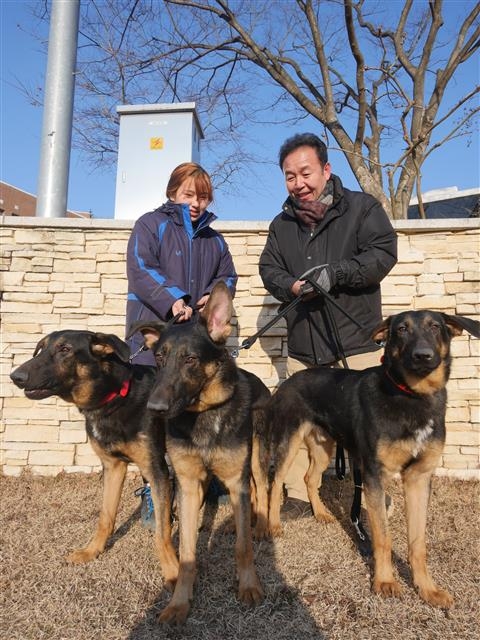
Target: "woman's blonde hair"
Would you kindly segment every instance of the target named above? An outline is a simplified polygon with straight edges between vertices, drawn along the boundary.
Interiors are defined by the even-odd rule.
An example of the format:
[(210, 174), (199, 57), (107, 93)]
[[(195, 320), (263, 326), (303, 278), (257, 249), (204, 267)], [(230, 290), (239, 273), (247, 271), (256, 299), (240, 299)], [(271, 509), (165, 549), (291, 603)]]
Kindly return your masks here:
[(169, 179), (166, 190), (166, 196), (170, 199), (174, 199), (177, 192), (183, 182), (190, 178), (193, 178), (195, 187), (197, 194), (206, 198), (210, 204), (213, 199), (213, 189), (209, 174), (198, 164), (191, 162), (181, 164), (174, 169)]

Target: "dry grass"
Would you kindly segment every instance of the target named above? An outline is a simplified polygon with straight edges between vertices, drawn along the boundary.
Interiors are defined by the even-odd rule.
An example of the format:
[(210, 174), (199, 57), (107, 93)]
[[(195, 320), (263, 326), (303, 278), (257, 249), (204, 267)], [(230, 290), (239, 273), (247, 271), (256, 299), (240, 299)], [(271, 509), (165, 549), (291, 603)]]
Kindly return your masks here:
[(118, 519), (119, 527), (106, 554), (86, 566), (68, 566), (62, 559), (72, 548), (85, 544), (94, 528), (101, 495), (101, 476), (64, 475), (53, 479), (25, 476), (18, 478), (1, 478), (2, 614), (1, 637), (7, 640), (87, 640), (100, 637), (110, 640), (176, 639), (219, 640), (312, 640), (368, 640), (474, 639), (479, 637), (478, 602), (478, 532), (479, 484), (435, 479), (428, 525), (429, 565), (439, 585), (448, 588), (457, 600), (451, 612), (434, 609), (421, 601), (412, 586), (406, 559), (406, 538), (401, 489), (395, 484), (390, 487), (396, 507), (391, 520), (395, 567), (404, 586), (403, 599), (383, 599), (370, 593), (370, 565), (357, 552), (350, 534), (348, 514), (351, 496), (350, 482), (327, 478), (323, 491), (326, 502), (339, 518), (337, 523), (322, 526), (311, 519), (286, 525), (284, 537), (273, 542), (255, 543), (256, 564), (267, 595), (262, 606), (248, 610), (236, 601), (232, 535), (223, 532), (230, 509), (222, 506), (216, 513), (204, 509), (198, 556), (199, 573), (191, 615), (183, 629), (157, 625), (154, 617), (168, 601), (153, 553), (152, 534), (141, 527), (138, 517), (139, 500), (132, 495), (140, 480), (128, 478)]

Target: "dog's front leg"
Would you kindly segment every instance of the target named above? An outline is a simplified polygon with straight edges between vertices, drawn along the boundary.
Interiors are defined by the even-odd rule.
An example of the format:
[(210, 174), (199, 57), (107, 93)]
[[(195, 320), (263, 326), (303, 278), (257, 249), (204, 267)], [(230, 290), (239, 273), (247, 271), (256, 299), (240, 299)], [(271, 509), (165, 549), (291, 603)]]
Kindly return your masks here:
[(193, 597), (193, 590), (196, 574), (196, 548), (198, 533), (198, 520), (203, 492), (201, 484), (204, 479), (195, 474), (193, 464), (189, 470), (189, 475), (182, 475), (175, 466), (175, 462), (172, 457), (173, 466), (176, 470), (177, 482), (179, 489), (177, 500), (180, 535), (180, 542), (179, 557), (180, 561), (178, 577), (171, 601), (159, 615), (159, 621), (179, 625), (184, 623), (188, 615)]
[(230, 492), (230, 498), (234, 514), (236, 531), (236, 541), (235, 550), (237, 570), (239, 582), (238, 599), (249, 606), (258, 605), (263, 599), (263, 589), (258, 579), (254, 564), (251, 525), (249, 482), (241, 477), (246, 475), (239, 472), (237, 477), (222, 478)]
[(178, 559), (172, 542), (171, 533), (171, 493), (167, 467), (165, 463), (161, 468), (151, 472), (151, 476), (144, 473), (144, 476), (150, 483), (154, 508), (155, 524), (155, 544), (165, 582), (165, 588), (170, 591), (173, 591), (178, 575), (179, 567)]
[(448, 609), (453, 603), (453, 597), (445, 590), (438, 588), (429, 573), (427, 566), (427, 557), (425, 537), (428, 504), (430, 495), (430, 486), (433, 469), (422, 470), (422, 461), (412, 466), (403, 474), (408, 534), (409, 560), (412, 570), (414, 584), (417, 588), (422, 599), (434, 606)]
[(391, 557), (392, 549), (391, 536), (389, 530), (385, 502), (385, 493), (379, 479), (366, 476), (364, 480), (364, 487), (368, 516), (370, 524), (373, 544), (374, 566), (373, 591), (385, 597), (400, 596), (402, 591), (401, 586), (394, 577)]
[(266, 454), (262, 454), (261, 449), (261, 445), (258, 438), (254, 437), (253, 439), (251, 459), (251, 469), (252, 469), (250, 482), (251, 486), (251, 500), (256, 519), (254, 531), (254, 537), (258, 540), (268, 537), (268, 461)]
[(66, 557), (67, 562), (78, 564), (86, 563), (98, 557), (104, 550), (108, 539), (114, 529), (116, 516), (127, 469), (127, 463), (115, 458), (106, 455), (102, 448), (98, 447), (94, 440), (91, 440), (92, 447), (100, 458), (103, 466), (103, 494), (102, 505), (96, 530), (88, 545), (84, 548), (80, 548), (75, 550)]

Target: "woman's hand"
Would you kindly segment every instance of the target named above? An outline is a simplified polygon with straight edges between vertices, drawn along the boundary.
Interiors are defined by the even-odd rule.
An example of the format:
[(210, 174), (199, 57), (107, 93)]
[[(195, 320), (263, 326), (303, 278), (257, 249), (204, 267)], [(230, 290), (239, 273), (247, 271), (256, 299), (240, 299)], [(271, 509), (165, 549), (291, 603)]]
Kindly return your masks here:
[(171, 310), (174, 317), (179, 313), (183, 314), (177, 319), (177, 322), (184, 322), (190, 319), (193, 313), (193, 309), (187, 305), (186, 305), (185, 301), (181, 298), (175, 302), (172, 306)]
[(200, 312), (202, 312), (209, 298), (209, 294), (205, 294), (204, 296), (197, 301), (196, 305), (196, 309)]

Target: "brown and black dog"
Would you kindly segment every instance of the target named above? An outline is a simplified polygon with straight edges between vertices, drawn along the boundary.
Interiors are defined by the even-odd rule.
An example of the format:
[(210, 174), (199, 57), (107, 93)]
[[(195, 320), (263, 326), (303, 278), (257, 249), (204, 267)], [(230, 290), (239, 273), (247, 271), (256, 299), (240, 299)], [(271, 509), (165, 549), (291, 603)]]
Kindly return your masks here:
[(190, 609), (196, 572), (196, 549), (199, 513), (210, 474), (215, 474), (228, 489), (233, 509), (237, 537), (235, 551), (239, 583), (238, 596), (243, 603), (255, 606), (264, 596), (254, 565), (251, 528), (250, 483), (253, 476), (257, 522), (256, 533), (260, 538), (267, 533), (267, 471), (261, 443), (257, 437), (263, 430), (262, 421), (263, 407), (270, 396), (268, 389), (257, 377), (238, 368), (224, 346), (231, 329), (232, 302), (228, 287), (221, 281), (213, 289), (206, 306), (197, 322), (182, 323), (166, 326), (161, 323), (135, 325), (131, 331), (142, 331), (147, 346), (154, 351), (157, 367), (157, 377), (147, 406), (165, 419), (167, 451), (175, 473), (178, 491), (177, 503), (180, 531), (180, 564), (178, 580), (172, 599), (160, 615), (160, 621), (178, 624), (184, 623)]
[(298, 372), (282, 384), (269, 403), (267, 418), (275, 464), (275, 474), (270, 497), (269, 527), (273, 536), (281, 533), (280, 507), (284, 478), (301, 443), (305, 442), (309, 450), (310, 464), (305, 479), (314, 514), (317, 520), (331, 521), (331, 515), (319, 498), (318, 489), (321, 475), (328, 465), (335, 441), (347, 449), (357, 467), (361, 469), (372, 537), (375, 567), (373, 581), (373, 592), (388, 596), (398, 596), (402, 589), (394, 577), (391, 559), (391, 538), (388, 529), (384, 488), (385, 481), (398, 472), (401, 476), (404, 488), (408, 533), (409, 557), (414, 583), (423, 599), (432, 605), (446, 608), (452, 606), (453, 598), (448, 592), (437, 587), (427, 570), (425, 534), (431, 477), (441, 455), (445, 440), (446, 385), (450, 372), (450, 344), (452, 337), (460, 335), (463, 329), (480, 338), (480, 324), (472, 319), (425, 310), (406, 312), (387, 318), (375, 331), (373, 340), (385, 342), (384, 362), (379, 366), (360, 371), (340, 369), (316, 368)]
[(132, 365), (129, 360), (130, 352), (127, 344), (114, 335), (77, 330), (61, 330), (47, 335), (38, 344), (34, 352), (34, 357), (14, 370), (10, 376), (15, 385), (22, 389), (27, 397), (34, 400), (55, 396), (74, 404), (85, 417), (88, 437), (103, 466), (103, 499), (97, 529), (87, 546), (74, 551), (65, 559), (73, 563), (83, 563), (91, 561), (104, 551), (108, 538), (112, 534), (128, 463), (136, 463), (145, 479), (150, 482), (156, 523), (155, 541), (166, 588), (172, 589), (178, 574), (178, 561), (171, 539), (170, 506), (170, 486), (165, 458), (165, 432), (159, 416), (147, 409), (147, 403), (155, 378), (155, 367)]

